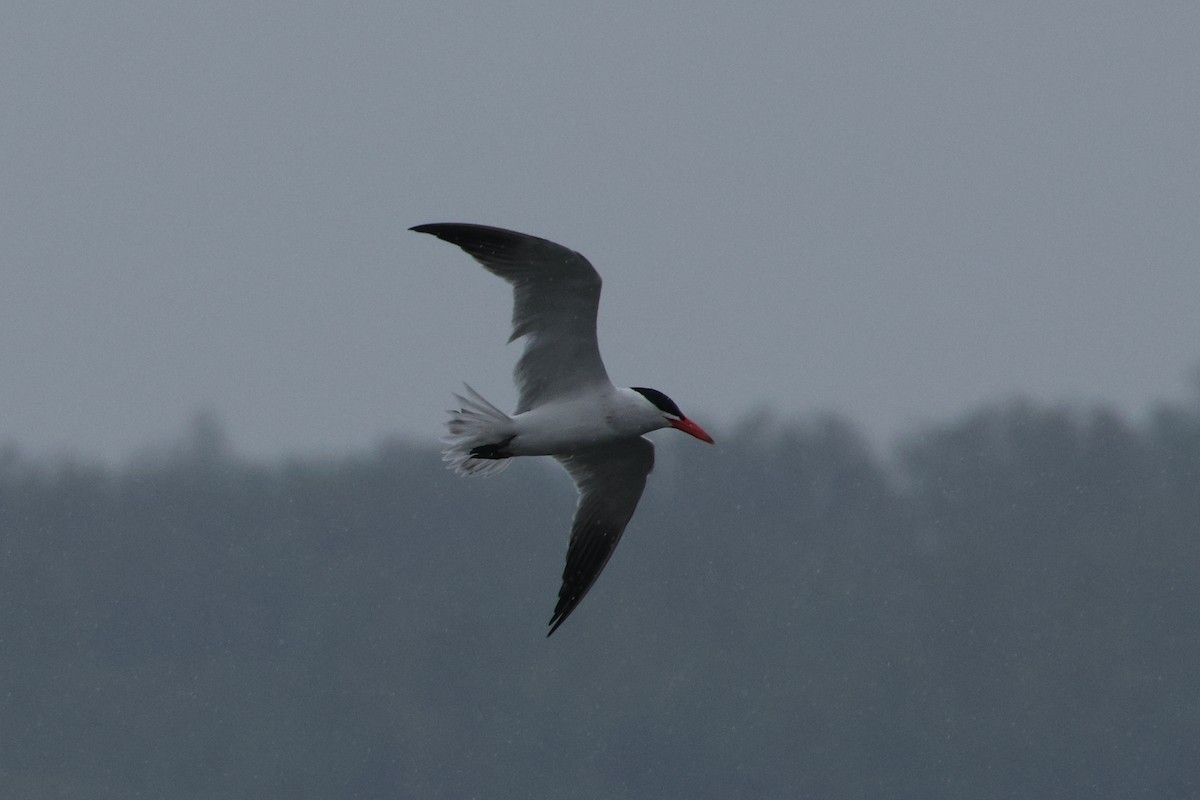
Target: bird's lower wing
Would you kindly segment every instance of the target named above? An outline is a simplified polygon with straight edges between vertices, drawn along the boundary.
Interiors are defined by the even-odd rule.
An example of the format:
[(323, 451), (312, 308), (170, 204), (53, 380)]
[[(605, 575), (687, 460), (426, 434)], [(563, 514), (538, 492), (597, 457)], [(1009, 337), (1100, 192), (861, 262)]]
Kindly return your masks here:
[(590, 448), (556, 458), (566, 469), (576, 484), (579, 494), (558, 601), (550, 622), (549, 636), (559, 627), (580, 603), (608, 562), (637, 506), (654, 462), (654, 446), (647, 440), (640, 437), (629, 441)]

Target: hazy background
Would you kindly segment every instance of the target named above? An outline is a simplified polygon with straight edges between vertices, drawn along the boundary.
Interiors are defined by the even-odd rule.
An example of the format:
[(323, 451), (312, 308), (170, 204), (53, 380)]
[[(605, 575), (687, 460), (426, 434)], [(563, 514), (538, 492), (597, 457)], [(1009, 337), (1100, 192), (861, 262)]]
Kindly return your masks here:
[(1154, 398), (1179, 398), (1200, 351), (1200, 5), (1175, 2), (852, 3), (408, 3), (4, 3), (0, 19), (0, 438), (36, 453), (71, 451), (119, 458), (172, 434), (198, 407), (217, 411), (239, 450), (258, 455), (367, 446), (383, 433), (432, 438), (451, 392), (464, 378), (498, 403), (512, 402), (507, 290), (452, 247), (404, 231), (423, 221), (477, 221), (538, 233), (583, 251), (607, 278), (600, 339), (614, 380), (664, 389), (707, 426), (767, 406), (786, 414), (833, 408), (885, 438), (997, 396), (1103, 401), (1137, 414)]
[(726, 444), (713, 449), (680, 436), (662, 436), (658, 468), (626, 536), (586, 601), (551, 639), (544, 637), (561, 573), (573, 497), (564, 473), (548, 464), (523, 463), (494, 480), (463, 481), (442, 468), (435, 448), (392, 442), (337, 458), (255, 462), (235, 456), (213, 420), (201, 420), (166, 454), (115, 467), (39, 462), (0, 448), (0, 796), (25, 800), (134, 798), (574, 798), (934, 800), (1194, 798), (1200, 794), (1200, 491), (1200, 397), (1135, 424), (1111, 411), (1003, 404), (922, 431), (896, 450), (886, 469), (845, 421), (784, 424), (765, 418), (715, 432)]
[[(0, 18), (0, 797), (25, 798), (577, 797), (582, 798), (1191, 798), (1200, 793), (1200, 490), (1200, 313), (1200, 4), (1172, 2), (645, 4), (4, 3)], [(543, 638), (560, 577), (574, 495), (561, 469), (533, 461), (490, 481), (462, 481), (443, 469), (434, 443), (449, 395), (465, 378), (498, 404), (511, 403), (508, 290), (453, 247), (404, 230), (423, 221), (492, 223), (547, 236), (584, 252), (607, 278), (601, 340), (614, 379), (664, 389), (719, 440), (715, 448), (663, 432), (655, 476), (620, 548), (585, 603), (552, 639)]]

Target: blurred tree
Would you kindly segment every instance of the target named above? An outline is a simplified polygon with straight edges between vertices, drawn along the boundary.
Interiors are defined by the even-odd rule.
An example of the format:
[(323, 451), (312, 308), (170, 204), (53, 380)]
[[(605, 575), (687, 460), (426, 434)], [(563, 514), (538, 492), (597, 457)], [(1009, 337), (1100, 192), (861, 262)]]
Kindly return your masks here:
[(576, 618), (549, 642), (542, 637), (557, 587), (574, 498), (558, 470), (526, 463), (491, 481), (462, 481), (445, 472), (433, 450), (390, 441), (365, 454), (260, 464), (237, 458), (215, 415), (199, 414), (181, 445), (117, 469), (79, 462), (39, 463), (6, 446), (0, 457), (0, 797), (261, 797), (542, 795), (690, 797), (795, 796), (964, 798), (1186, 796), (1200, 783), (1200, 693), (1194, 667), (1199, 660), (1200, 404), (1161, 407), (1142, 425), (1110, 413), (1017, 402), (988, 408), (912, 437), (885, 463), (845, 421), (829, 418), (787, 423), (763, 415), (718, 438), (722, 446), (702, 453), (665, 440), (657, 473), (617, 555)]

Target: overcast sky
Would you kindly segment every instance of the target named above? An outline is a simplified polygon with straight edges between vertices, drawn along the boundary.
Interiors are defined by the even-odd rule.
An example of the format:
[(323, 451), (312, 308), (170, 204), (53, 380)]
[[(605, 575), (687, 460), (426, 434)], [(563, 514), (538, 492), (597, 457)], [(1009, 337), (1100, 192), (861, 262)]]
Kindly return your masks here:
[(464, 379), (502, 406), (513, 403), (508, 289), (450, 245), (405, 230), (424, 221), (470, 221), (517, 228), (582, 251), (605, 277), (600, 342), (615, 382), (663, 389), (715, 433), (767, 405), (788, 416), (835, 410), (884, 438), (1016, 393), (1055, 401), (1104, 401), (1138, 414), (1156, 399), (1184, 398), (1200, 350), (1200, 5), (1194, 2), (923, 2), (437, 3), (6, 3), (0, 9), (0, 436), (34, 453), (76, 452), (117, 458), (175, 435), (198, 408), (217, 412), (240, 451), (262, 455), (367, 446), (385, 433), (434, 439), (451, 393)]

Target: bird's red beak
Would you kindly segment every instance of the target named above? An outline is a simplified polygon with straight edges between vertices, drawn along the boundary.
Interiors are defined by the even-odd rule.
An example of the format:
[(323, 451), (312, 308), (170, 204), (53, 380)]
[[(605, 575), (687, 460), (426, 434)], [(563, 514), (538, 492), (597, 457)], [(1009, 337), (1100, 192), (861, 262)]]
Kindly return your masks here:
[(715, 444), (714, 440), (698, 425), (689, 419), (685, 418), (680, 420), (668, 420), (670, 426), (694, 437), (700, 440), (711, 444)]

